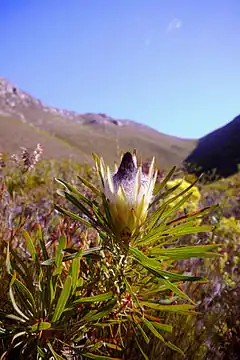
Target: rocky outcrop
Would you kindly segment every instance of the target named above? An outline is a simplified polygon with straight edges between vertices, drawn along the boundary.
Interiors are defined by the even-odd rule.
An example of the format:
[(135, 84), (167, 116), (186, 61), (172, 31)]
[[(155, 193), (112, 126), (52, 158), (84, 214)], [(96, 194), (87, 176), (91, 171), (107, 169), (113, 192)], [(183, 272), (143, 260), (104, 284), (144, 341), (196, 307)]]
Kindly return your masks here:
[[(0, 76), (0, 115), (18, 117), (21, 121), (31, 123), (36, 126), (42, 124), (43, 118), (43, 113), (73, 121), (80, 124), (105, 125), (123, 126), (129, 124), (131, 121), (116, 120), (105, 114), (95, 114), (91, 113), (83, 114), (79, 114), (76, 112), (58, 108), (47, 106), (41, 101), (35, 98), (29, 94), (21, 90), (4, 78)], [(32, 111), (34, 111), (34, 120), (32, 116)]]

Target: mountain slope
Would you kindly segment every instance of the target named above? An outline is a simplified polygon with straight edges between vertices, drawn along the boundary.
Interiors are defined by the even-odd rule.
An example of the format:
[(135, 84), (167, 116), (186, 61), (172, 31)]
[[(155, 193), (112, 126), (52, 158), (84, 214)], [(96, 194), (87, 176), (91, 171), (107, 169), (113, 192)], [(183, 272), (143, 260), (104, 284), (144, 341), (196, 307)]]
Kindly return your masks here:
[(33, 148), (38, 141), (44, 145), (44, 156), (50, 159), (57, 158), (72, 157), (80, 162), (91, 161), (91, 153), (94, 152), (104, 155), (107, 161), (114, 161), (118, 156), (120, 151), (136, 148), (144, 159), (156, 156), (160, 166), (164, 167), (179, 164), (190, 152), (194, 147), (197, 141), (184, 139), (160, 133), (149, 127), (127, 120), (122, 120), (114, 119), (104, 114), (80, 114), (73, 112), (49, 107), (25, 92), (17, 88), (12, 84), (3, 78), (0, 78), (0, 151), (9, 152), (14, 152), (21, 146)]
[(210, 133), (199, 140), (196, 147), (185, 160), (189, 168), (199, 167), (199, 169), (190, 170), (198, 174), (216, 169), (217, 174), (221, 176), (226, 177), (235, 173), (238, 171), (238, 166), (240, 163), (240, 115), (239, 115), (226, 125)]

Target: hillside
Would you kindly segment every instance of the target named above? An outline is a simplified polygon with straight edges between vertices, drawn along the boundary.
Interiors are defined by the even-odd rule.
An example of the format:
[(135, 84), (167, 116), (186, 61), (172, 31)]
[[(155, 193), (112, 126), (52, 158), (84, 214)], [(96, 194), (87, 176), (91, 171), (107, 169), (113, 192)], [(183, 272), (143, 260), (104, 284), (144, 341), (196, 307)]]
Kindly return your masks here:
[(208, 134), (199, 140), (196, 147), (186, 159), (186, 162), (190, 164), (191, 167), (198, 167), (192, 171), (199, 175), (202, 172), (206, 173), (214, 169), (216, 169), (217, 174), (224, 177), (234, 174), (238, 171), (238, 166), (240, 163), (240, 116), (238, 116), (226, 125)]
[(16, 152), (21, 145), (33, 149), (38, 141), (44, 145), (44, 155), (46, 159), (67, 158), (71, 157), (80, 162), (87, 162), (91, 160), (91, 152), (102, 153), (107, 161), (112, 161), (118, 157), (120, 151), (124, 151), (130, 148), (137, 148), (144, 159), (156, 156), (161, 167), (170, 166), (174, 164), (180, 164), (195, 146), (196, 140), (189, 140), (167, 135), (159, 132), (149, 127), (128, 120), (114, 119), (104, 114), (91, 114), (93, 113), (82, 114), (47, 106), (37, 99), (16, 87), (4, 78), (0, 78), (0, 151), (5, 152)]

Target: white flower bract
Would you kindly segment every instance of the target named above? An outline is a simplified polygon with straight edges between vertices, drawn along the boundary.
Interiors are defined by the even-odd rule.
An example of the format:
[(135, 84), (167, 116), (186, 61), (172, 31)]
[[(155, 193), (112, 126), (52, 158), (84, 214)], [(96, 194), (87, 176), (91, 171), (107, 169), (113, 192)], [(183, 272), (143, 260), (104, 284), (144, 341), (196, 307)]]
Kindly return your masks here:
[(118, 168), (115, 164), (115, 172), (111, 172), (110, 168), (104, 164), (102, 157), (97, 165), (98, 172), (99, 172), (103, 182), (103, 190), (109, 204), (109, 207), (115, 229), (120, 232), (124, 229), (128, 229), (131, 234), (142, 225), (146, 218), (149, 205), (152, 200), (154, 188), (157, 176), (157, 170), (155, 170), (155, 160), (153, 157), (148, 174), (144, 174), (141, 167), (137, 166), (136, 154), (125, 153)]

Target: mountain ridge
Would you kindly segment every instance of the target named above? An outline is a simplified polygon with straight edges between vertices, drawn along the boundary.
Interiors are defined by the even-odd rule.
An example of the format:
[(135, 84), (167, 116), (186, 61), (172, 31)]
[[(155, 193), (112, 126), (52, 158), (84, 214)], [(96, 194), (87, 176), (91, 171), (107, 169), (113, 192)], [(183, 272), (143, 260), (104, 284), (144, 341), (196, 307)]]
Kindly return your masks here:
[(113, 161), (119, 156), (119, 152), (134, 148), (138, 148), (143, 158), (149, 158), (154, 155), (158, 158), (159, 162), (162, 166), (173, 166), (175, 163), (180, 164), (189, 153), (195, 146), (196, 140), (188, 139), (184, 139), (162, 133), (146, 125), (129, 120), (117, 119), (102, 113), (95, 114), (91, 113), (80, 114), (76, 112), (57, 108), (45, 105), (42, 101), (15, 86), (15, 85), (4, 78), (0, 76), (0, 151), (16, 151), (17, 146), (27, 146), (34, 147), (36, 144), (32, 142), (39, 138), (39, 142), (44, 142), (45, 154), (47, 158), (53, 158), (72, 157), (84, 161), (90, 161), (92, 151), (102, 153), (109, 161)]

